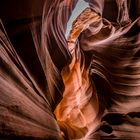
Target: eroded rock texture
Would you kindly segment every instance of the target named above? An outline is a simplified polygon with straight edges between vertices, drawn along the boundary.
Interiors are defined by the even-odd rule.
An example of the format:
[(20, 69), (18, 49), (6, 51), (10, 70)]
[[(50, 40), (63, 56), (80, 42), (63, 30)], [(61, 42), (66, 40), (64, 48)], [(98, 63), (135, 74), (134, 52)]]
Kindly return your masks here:
[[(67, 23), (78, 0), (51, 0), (41, 1), (39, 5), (37, 0), (36, 0), (33, 6), (31, 1), (25, 2), (24, 0), (25, 11), (21, 12), (19, 8), (20, 4), (15, 5), (22, 14), (17, 14), (13, 9), (9, 15), (7, 8), (1, 8), (0, 13), (2, 20), (0, 24), (0, 138), (17, 139), (52, 139), (57, 140), (64, 139), (82, 139), (86, 140), (91, 139), (119, 139), (140, 140), (140, 124), (140, 32), (139, 34), (140, 22), (139, 12), (140, 5), (139, 0), (84, 0), (90, 4), (77, 18), (74, 22), (70, 33), (67, 40), (65, 35)], [(8, 5), (4, 2), (0, 2), (3, 5)], [(30, 11), (26, 13), (26, 7)], [(7, 14), (7, 18), (3, 17)]]

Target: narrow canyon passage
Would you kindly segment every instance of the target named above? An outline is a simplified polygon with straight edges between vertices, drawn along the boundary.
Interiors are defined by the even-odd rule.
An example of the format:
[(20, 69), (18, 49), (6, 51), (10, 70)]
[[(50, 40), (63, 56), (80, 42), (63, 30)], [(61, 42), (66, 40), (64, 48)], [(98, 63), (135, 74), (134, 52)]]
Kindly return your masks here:
[(50, 140), (73, 139), (86, 140), (93, 139), (121, 139), (136, 140), (140, 139), (140, 67), (140, 14), (139, 12), (140, 4), (139, 0), (60, 0), (30, 0), (20, 1), (16, 0), (10, 1), (5, 0), (0, 2), (0, 139), (46, 139)]

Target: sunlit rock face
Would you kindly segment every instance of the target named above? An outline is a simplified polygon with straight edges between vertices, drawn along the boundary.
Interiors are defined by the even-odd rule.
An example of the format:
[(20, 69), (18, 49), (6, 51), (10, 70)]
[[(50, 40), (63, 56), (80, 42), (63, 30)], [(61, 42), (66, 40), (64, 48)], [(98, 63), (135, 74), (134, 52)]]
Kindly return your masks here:
[(99, 109), (99, 105), (96, 91), (92, 85), (92, 84), (89, 78), (89, 69), (90, 68), (86, 67), (86, 62), (87, 63), (83, 54), (81, 54), (80, 48), (79, 44), (76, 43), (77, 39), (82, 31), (84, 31), (91, 23), (95, 23), (95, 24), (101, 21), (101, 18), (94, 12), (89, 8), (83, 11), (83, 12), (74, 23), (73, 25), (73, 29), (72, 29), (68, 38), (68, 48), (71, 53), (72, 57), (72, 59), (71, 64), (65, 67), (64, 68), (61, 73), (65, 88), (63, 95), (63, 97), (61, 101), (55, 110), (55, 113), (56, 117), (61, 129), (64, 131), (67, 136), (73, 139), (76, 138), (78, 139), (86, 136), (86, 135), (90, 130), (94, 131), (97, 126), (99, 123), (99, 119), (100, 119), (98, 115)]
[[(13, 139), (46, 139), (50, 140), (73, 139), (85, 140), (92, 139), (130, 139), (140, 139), (140, 52), (140, 36), (139, 32), (140, 24), (139, 12), (138, 8), (140, 3), (136, 0), (131, 2), (131, 0), (85, 0), (86, 4), (81, 6), (78, 15), (73, 18), (73, 12), (78, 5), (85, 1), (71, 0), (46, 0), (45, 3), (41, 0), (41, 10), (31, 12), (34, 20), (20, 20), (25, 21), (14, 33), (13, 24), (2, 17), (4, 24), (0, 23), (0, 138)], [(135, 8), (135, 18), (131, 18), (133, 14), (130, 12)], [(114, 8), (116, 11), (109, 11)], [(22, 16), (26, 17), (25, 12)], [(69, 25), (74, 21), (71, 27)], [(32, 6), (33, 10), (36, 8)], [(134, 7), (134, 2), (136, 6)]]

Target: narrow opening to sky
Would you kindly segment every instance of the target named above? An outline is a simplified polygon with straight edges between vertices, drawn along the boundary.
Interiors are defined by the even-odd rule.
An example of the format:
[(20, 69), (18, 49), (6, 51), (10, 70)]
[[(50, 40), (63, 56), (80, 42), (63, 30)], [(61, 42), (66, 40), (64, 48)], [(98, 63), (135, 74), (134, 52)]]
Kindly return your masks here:
[(73, 11), (71, 16), (67, 24), (66, 37), (67, 38), (72, 27), (72, 24), (73, 22), (77, 17), (85, 8), (89, 7), (89, 4), (86, 2), (82, 0), (79, 0), (74, 10)]

